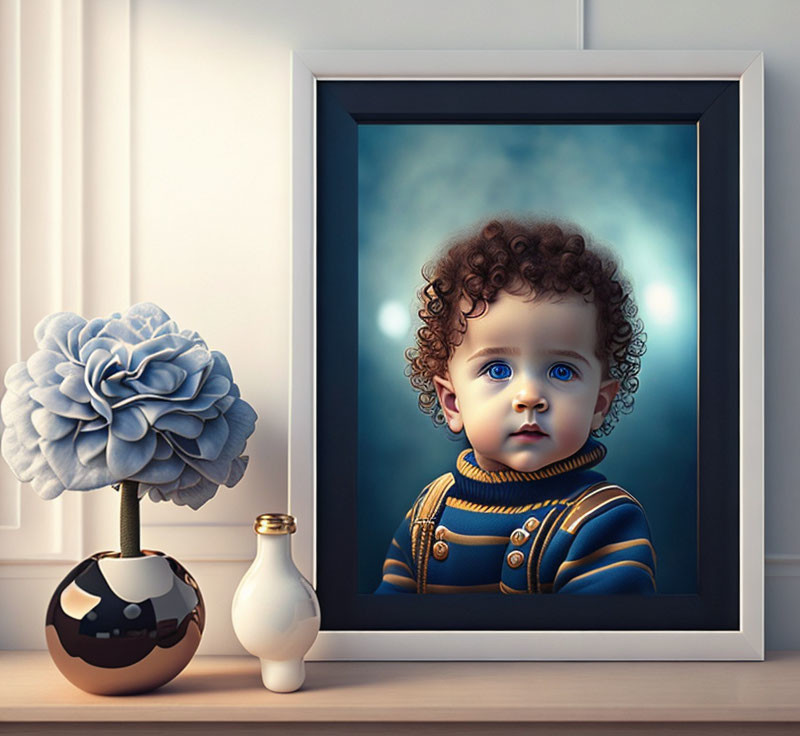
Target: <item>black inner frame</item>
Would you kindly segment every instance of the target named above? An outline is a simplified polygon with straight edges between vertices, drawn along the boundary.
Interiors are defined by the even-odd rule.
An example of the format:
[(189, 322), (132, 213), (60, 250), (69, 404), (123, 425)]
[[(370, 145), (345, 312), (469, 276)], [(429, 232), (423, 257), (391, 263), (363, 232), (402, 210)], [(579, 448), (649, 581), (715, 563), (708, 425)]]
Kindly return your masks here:
[[(739, 87), (736, 81), (319, 81), (317, 85), (317, 577), (323, 630), (738, 630), (739, 619)], [(693, 595), (619, 596), (586, 596), (418, 595), (377, 596), (357, 593), (357, 445), (358, 249), (357, 128), (361, 123), (642, 123), (699, 122), (699, 307), (698, 592)]]

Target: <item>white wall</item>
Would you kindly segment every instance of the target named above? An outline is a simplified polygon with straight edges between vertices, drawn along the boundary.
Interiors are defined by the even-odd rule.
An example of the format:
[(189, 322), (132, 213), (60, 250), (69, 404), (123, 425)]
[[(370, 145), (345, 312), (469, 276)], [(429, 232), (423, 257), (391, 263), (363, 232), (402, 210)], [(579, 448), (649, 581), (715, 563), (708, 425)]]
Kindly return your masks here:
[[(419, 0), (362, 2), (337, 0), (0, 0), (0, 112), (0, 236), (0, 306), (4, 327), (14, 325), (0, 339), (3, 366), (30, 350), (31, 327), (48, 311), (61, 307), (101, 315), (144, 299), (161, 303), (182, 326), (192, 327), (229, 356), (238, 384), (261, 417), (249, 446), (251, 465), (241, 485), (225, 490), (197, 513), (163, 504), (144, 504), (143, 546), (167, 550), (187, 564), (205, 593), (209, 611), (203, 653), (239, 652), (227, 613), (233, 591), (255, 548), (250, 522), (260, 512), (286, 509), (288, 364), (290, 109), (289, 65), (291, 48), (414, 49), (546, 49), (723, 48), (764, 50), (766, 67), (767, 519), (767, 648), (800, 648), (800, 632), (793, 615), (800, 603), (800, 515), (794, 502), (793, 454), (800, 397), (793, 380), (800, 339), (791, 329), (800, 297), (793, 287), (800, 259), (792, 238), (800, 229), (794, 194), (800, 187), (800, 149), (793, 139), (800, 110), (800, 53), (792, 35), (800, 24), (800, 5), (791, 0), (717, 2), (637, 0), (527, 0)], [(0, 491), (14, 502), (0, 504), (0, 524), (8, 527), (0, 547), (0, 648), (43, 648), (43, 617), (49, 594), (77, 556), (116, 546), (115, 494), (103, 491), (48, 505), (17, 484), (2, 465)], [(18, 187), (35, 176), (51, 186)], [(41, 288), (41, 263), (50, 262), (46, 287)], [(27, 529), (25, 535), (12, 533), (17, 520)], [(42, 140), (52, 146), (43, 162)], [(51, 229), (40, 227), (42, 211)]]

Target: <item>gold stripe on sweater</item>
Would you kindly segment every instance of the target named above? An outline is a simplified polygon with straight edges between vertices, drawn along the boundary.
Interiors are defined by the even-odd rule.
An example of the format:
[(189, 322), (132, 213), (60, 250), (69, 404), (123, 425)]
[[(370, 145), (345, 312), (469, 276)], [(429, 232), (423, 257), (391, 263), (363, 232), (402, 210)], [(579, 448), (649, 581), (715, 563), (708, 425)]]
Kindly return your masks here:
[(615, 543), (604, 546), (585, 556), (575, 560), (563, 561), (556, 572), (556, 579), (562, 573), (579, 566), (585, 565), (609, 554), (625, 549), (637, 546), (648, 546), (655, 562), (656, 558), (655, 551), (650, 541), (645, 538), (638, 538), (623, 542)]
[(512, 587), (508, 585), (501, 581), (500, 584), (500, 592), (506, 594), (527, 594), (528, 590), (520, 590)]
[(551, 506), (562, 504), (570, 504), (571, 502), (566, 499), (555, 499), (519, 506), (488, 505), (475, 503), (452, 497), (448, 497), (445, 502), (448, 507), (480, 513), (516, 514)]
[(599, 487), (591, 487), (578, 497), (575, 501), (570, 512), (561, 525), (561, 529), (570, 534), (575, 534), (586, 518), (594, 514), (601, 508), (616, 501), (624, 499), (639, 504), (632, 496), (623, 489), (613, 484), (604, 484)]
[(470, 479), (488, 483), (521, 482), (545, 479), (586, 466), (603, 458), (606, 453), (605, 446), (597, 444), (592, 450), (551, 464), (533, 472), (521, 472), (512, 470), (500, 471), (486, 471), (469, 463), (465, 458), (473, 449), (462, 450), (457, 460), (457, 469), (461, 474)]
[(439, 526), (437, 531), (441, 530), (438, 534), (437, 539), (457, 544), (470, 546), (493, 545), (501, 544), (506, 545), (510, 541), (510, 536), (473, 535), (454, 532), (444, 527)]
[(600, 567), (577, 576), (568, 581), (565, 585), (566, 586), (576, 581), (613, 568), (624, 566), (630, 566), (639, 568), (645, 570), (648, 574), (655, 590), (655, 581), (653, 572), (650, 567), (641, 562), (630, 560), (625, 560), (612, 563), (608, 565)]
[(402, 576), (387, 573), (383, 575), (383, 581), (387, 582), (394, 585), (411, 590), (416, 590), (416, 582), (412, 579)]
[(410, 567), (405, 563), (399, 560), (393, 559), (388, 559), (384, 562), (383, 569), (384, 573), (387, 568), (393, 565), (397, 566), (402, 569), (408, 572), (412, 578), (414, 574)]

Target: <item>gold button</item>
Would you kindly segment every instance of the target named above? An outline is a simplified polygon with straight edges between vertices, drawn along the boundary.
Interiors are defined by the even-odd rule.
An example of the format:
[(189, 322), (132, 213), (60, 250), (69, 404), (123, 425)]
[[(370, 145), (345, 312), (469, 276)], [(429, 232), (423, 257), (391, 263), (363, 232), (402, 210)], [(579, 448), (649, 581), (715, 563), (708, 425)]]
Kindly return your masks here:
[(523, 529), (516, 529), (511, 533), (510, 539), (511, 543), (516, 546), (520, 546), (524, 544), (530, 536), (528, 532)]
[(436, 527), (434, 536), (436, 540), (442, 540), (446, 539), (446, 536), (449, 530), (445, 526), (441, 525)]
[(508, 565), (512, 568), (519, 568), (523, 564), (525, 559), (524, 554), (518, 550), (514, 550), (507, 555), (507, 561)]
[(433, 546), (433, 555), (436, 560), (442, 561), (446, 559), (448, 555), (449, 551), (449, 547), (447, 543), (443, 541), (437, 541)]
[(532, 532), (539, 526), (540, 522), (536, 517), (530, 517), (524, 524), (524, 529), (529, 532)]

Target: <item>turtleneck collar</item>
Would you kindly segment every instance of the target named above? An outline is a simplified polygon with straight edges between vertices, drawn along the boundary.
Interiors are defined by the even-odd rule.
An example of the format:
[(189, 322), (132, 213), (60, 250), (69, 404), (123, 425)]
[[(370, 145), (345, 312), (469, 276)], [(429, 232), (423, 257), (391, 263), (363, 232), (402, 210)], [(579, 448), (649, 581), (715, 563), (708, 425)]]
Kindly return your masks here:
[(472, 448), (462, 451), (456, 461), (457, 496), (466, 500), (487, 504), (506, 504), (560, 498), (569, 494), (570, 487), (581, 482), (577, 476), (597, 464), (605, 457), (606, 449), (604, 445), (590, 437), (583, 447), (574, 455), (531, 472), (521, 472), (512, 470), (498, 471), (485, 471), (478, 466)]

